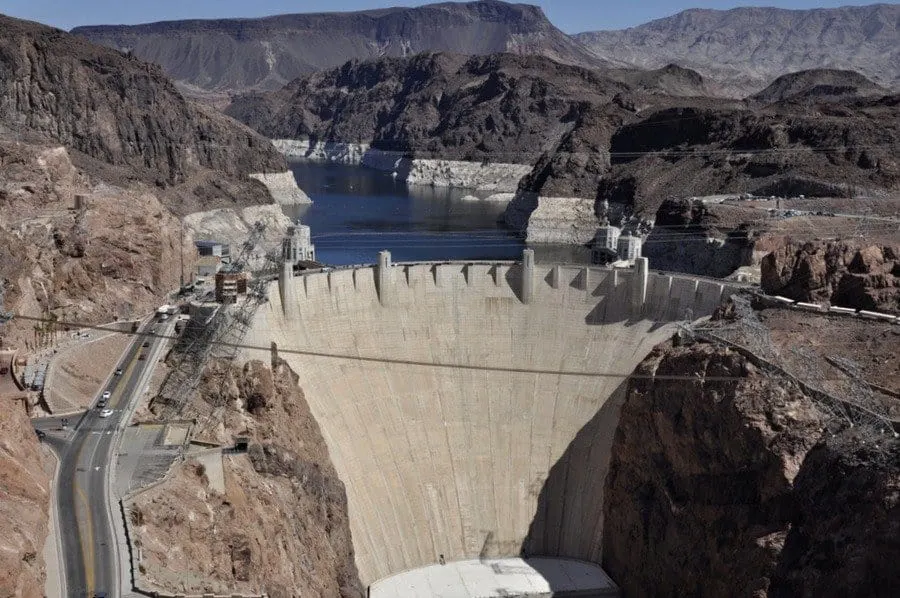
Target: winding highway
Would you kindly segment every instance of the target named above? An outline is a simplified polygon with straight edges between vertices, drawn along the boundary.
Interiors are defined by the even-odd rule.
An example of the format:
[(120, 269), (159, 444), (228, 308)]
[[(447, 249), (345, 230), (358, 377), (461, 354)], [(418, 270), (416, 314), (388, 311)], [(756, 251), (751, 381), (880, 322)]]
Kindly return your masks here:
[[(121, 592), (120, 560), (128, 557), (119, 553), (112, 511), (119, 506), (112, 500), (109, 486), (115, 465), (113, 454), (121, 431), (127, 426), (148, 376), (152, 370), (159, 345), (165, 342), (163, 338), (138, 334), (123, 355), (118, 367), (123, 373), (111, 377), (107, 385), (98, 392), (97, 400), (105, 389), (111, 392), (107, 408), (113, 412), (105, 417), (102, 409), (95, 407), (76, 415), (38, 419), (33, 422), (39, 436), (56, 451), (60, 461), (56, 496), (62, 557), (65, 561), (65, 581), (66, 595), (72, 598), (90, 598), (100, 595), (116, 598)], [(147, 334), (153, 323), (144, 326), (139, 332)]]

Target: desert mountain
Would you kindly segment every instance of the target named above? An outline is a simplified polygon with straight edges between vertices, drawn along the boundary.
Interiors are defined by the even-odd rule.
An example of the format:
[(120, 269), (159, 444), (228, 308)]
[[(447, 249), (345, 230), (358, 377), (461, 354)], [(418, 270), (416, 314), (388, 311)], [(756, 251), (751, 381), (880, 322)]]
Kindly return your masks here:
[(782, 75), (761, 91), (751, 96), (752, 99), (767, 103), (790, 100), (811, 102), (835, 100), (846, 98), (864, 96), (882, 96), (888, 93), (886, 89), (874, 83), (862, 75), (854, 71), (827, 69), (815, 69)]
[(696, 70), (706, 77), (724, 82), (733, 95), (742, 97), (759, 90), (778, 76), (795, 71), (823, 68), (856, 70), (882, 86), (898, 87), (900, 80), (900, 4), (877, 4), (868, 6), (804, 10), (788, 10), (772, 8), (739, 8), (723, 11), (704, 9), (692, 9), (629, 29), (581, 33), (575, 36), (600, 58), (643, 68), (658, 68), (672, 62)]
[(34, 23), (0, 16), (0, 124), (21, 137), (33, 136), (60, 143), (103, 164), (127, 168), (136, 178), (167, 189), (185, 184), (197, 185), (214, 172), (212, 179), (220, 189), (233, 184), (230, 195), (251, 198), (258, 194), (246, 179), (249, 173), (284, 171), (285, 167), (282, 159), (262, 137), (238, 123), (209, 108), (185, 99), (158, 67), (61, 31)]
[(563, 63), (596, 64), (601, 63), (579, 43), (553, 26), (538, 7), (489, 0), (475, 2), (433, 4), (415, 8), (397, 8), (343, 13), (293, 14), (254, 19), (172, 21), (132, 26), (96, 26), (75, 28), (73, 33), (105, 46), (128, 51), (141, 58), (160, 65), (174, 79), (188, 86), (208, 91), (240, 91), (250, 89), (276, 89), (299, 76), (340, 65), (349, 60), (393, 56), (405, 56), (431, 50), (467, 54), (487, 54), (501, 52), (544, 55)]

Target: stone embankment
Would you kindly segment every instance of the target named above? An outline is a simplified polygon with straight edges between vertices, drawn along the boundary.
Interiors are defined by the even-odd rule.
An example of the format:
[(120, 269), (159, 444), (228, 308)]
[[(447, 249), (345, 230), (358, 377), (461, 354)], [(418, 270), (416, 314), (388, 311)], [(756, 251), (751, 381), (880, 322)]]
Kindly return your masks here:
[[(412, 185), (465, 188), (479, 191), (481, 196), (515, 192), (522, 178), (531, 171), (531, 167), (525, 164), (478, 162), (455, 160), (412, 158), (402, 152), (388, 152), (373, 148), (366, 143), (315, 142), (308, 140), (293, 140), (275, 139), (273, 145), (290, 160), (307, 160), (364, 166), (392, 173), (395, 177)], [(496, 197), (491, 201), (502, 201)]]

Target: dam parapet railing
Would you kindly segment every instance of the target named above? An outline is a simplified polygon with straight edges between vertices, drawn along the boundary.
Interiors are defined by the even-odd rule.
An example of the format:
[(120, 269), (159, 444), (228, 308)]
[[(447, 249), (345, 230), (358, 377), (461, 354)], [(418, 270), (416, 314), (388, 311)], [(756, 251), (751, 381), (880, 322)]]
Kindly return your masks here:
[(605, 307), (608, 317), (631, 319), (643, 318), (669, 322), (695, 319), (709, 315), (728, 297), (738, 292), (751, 289), (750, 285), (684, 274), (650, 271), (648, 258), (638, 258), (633, 268), (617, 268), (571, 264), (535, 264), (533, 250), (525, 249), (521, 261), (492, 261), (478, 260), (411, 262), (392, 262), (390, 253), (386, 251), (380, 253), (376, 264), (335, 267), (295, 273), (290, 263), (283, 264), (277, 278), (280, 307), (288, 319), (301, 300), (314, 294), (354, 291), (374, 291), (380, 304), (387, 307), (394, 303), (395, 296), (405, 288), (426, 285), (436, 288), (467, 288), (493, 296), (516, 297), (521, 304), (530, 304), (545, 293), (548, 287), (555, 290), (573, 288), (583, 292), (587, 301), (613, 299), (616, 305)]

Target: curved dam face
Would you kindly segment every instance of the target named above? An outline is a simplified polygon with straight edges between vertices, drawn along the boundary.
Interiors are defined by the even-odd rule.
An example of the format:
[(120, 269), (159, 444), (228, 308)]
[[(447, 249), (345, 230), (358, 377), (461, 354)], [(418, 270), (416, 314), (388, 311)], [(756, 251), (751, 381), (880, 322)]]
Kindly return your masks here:
[(627, 376), (655, 345), (673, 333), (671, 321), (710, 314), (729, 290), (722, 284), (650, 273), (635, 271), (535, 266), (527, 254), (524, 264), (390, 264), (387, 256), (379, 266), (283, 277), (270, 288), (270, 301), (258, 311), (247, 341), (264, 347), (273, 343), (295, 371), (347, 490), (352, 536), (361, 580), (367, 584), (408, 569), (457, 560), (526, 555), (567, 557), (600, 563), (603, 528), (603, 492), (609, 454)]

